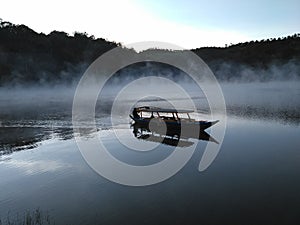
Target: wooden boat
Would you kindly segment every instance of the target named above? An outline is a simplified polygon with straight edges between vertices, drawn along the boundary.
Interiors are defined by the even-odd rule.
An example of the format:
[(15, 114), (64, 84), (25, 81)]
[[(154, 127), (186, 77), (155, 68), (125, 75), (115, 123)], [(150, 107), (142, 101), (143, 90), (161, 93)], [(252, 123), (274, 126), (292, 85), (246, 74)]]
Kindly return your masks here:
[[(214, 121), (199, 120), (192, 119), (189, 114), (195, 112), (192, 110), (184, 110), (170, 109), (166, 109), (155, 107), (144, 106), (142, 107), (138, 107), (133, 109), (132, 113), (130, 116), (133, 120), (141, 126), (144, 126), (145, 128), (149, 128), (150, 121), (154, 121), (154, 124), (159, 127), (160, 126), (166, 125), (168, 131), (182, 127), (186, 127), (192, 130), (196, 130), (194, 128), (200, 129), (200, 131), (204, 131), (206, 129), (210, 127), (218, 122), (218, 120)], [(185, 114), (187, 118), (180, 118), (178, 114)]]

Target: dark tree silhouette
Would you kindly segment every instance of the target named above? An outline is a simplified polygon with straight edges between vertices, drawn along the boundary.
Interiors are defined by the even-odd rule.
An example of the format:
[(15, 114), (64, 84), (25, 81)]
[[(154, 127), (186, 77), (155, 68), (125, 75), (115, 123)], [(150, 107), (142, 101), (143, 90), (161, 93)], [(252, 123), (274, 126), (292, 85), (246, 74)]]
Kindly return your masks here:
[[(61, 31), (53, 31), (47, 35), (42, 33), (38, 33), (24, 25), (16, 25), (0, 19), (0, 86), (14, 85), (19, 84), (44, 84), (71, 83), (78, 80), (89, 64), (102, 54), (113, 48), (121, 45), (115, 42), (111, 42), (101, 38), (96, 38), (85, 33), (77, 32), (71, 35)], [(273, 66), (283, 67), (291, 63), (296, 66), (293, 67), (293, 73), (300, 76), (300, 34), (296, 34), (286, 37), (282, 37), (256, 41), (252, 41), (224, 47), (226, 48), (208, 47), (193, 49), (192, 51), (202, 58), (210, 67), (218, 78), (228, 80), (241, 76), (242, 70), (246, 67), (251, 69), (264, 71)], [(152, 71), (158, 70), (163, 74), (173, 73), (178, 75), (178, 71), (165, 65), (152, 63), (153, 68)], [(168, 54), (173, 51), (157, 49), (148, 49), (147, 53)], [(130, 71), (134, 70), (138, 71), (142, 68), (146, 68), (147, 63), (139, 63), (131, 67)], [(132, 49), (123, 48), (127, 53), (134, 54), (138, 54)], [(266, 80), (269, 78), (264, 75), (260, 80)], [(123, 72), (129, 69), (125, 68)], [(120, 71), (120, 74), (125, 74)]]

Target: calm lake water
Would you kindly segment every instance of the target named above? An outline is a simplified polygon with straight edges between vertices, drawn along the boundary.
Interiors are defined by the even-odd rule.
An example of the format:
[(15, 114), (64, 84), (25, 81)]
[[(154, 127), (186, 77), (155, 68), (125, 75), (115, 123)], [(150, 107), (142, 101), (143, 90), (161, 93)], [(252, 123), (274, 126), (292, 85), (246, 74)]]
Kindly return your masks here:
[[(9, 217), (11, 221), (21, 221), (25, 213), (38, 209), (49, 217), (54, 224), (261, 224), (300, 224), (300, 132), (299, 128), (300, 118), (299, 87), (288, 90), (269, 87), (251, 95), (240, 91), (238, 97), (229, 86), (223, 85), (228, 113), (227, 130), (219, 153), (209, 168), (202, 172), (198, 171), (199, 162), (208, 142), (201, 139), (191, 159), (176, 175), (161, 183), (144, 187), (131, 187), (114, 183), (102, 177), (92, 170), (84, 160), (74, 140), (70, 112), (71, 104), (55, 101), (37, 104), (34, 109), (20, 104), (14, 105), (3, 97), (0, 104), (9, 106), (1, 111), (0, 144), (0, 219), (4, 225)], [(172, 153), (174, 147), (164, 144), (160, 145), (154, 152), (133, 153), (120, 144), (113, 134), (116, 130), (124, 132), (124, 136), (128, 141), (146, 143), (146, 140), (139, 140), (135, 137), (128, 123), (113, 127), (109, 125), (109, 117), (104, 113), (96, 117), (98, 130), (94, 135), (101, 136), (105, 145), (109, 145), (112, 154), (131, 164), (147, 164), (157, 162)]]

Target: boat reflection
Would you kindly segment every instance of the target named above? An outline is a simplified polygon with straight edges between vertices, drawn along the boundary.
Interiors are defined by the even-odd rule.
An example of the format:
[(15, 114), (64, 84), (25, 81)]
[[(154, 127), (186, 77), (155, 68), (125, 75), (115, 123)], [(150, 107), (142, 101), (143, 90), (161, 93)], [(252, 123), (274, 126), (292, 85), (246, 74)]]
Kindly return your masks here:
[(138, 123), (135, 123), (130, 126), (132, 127), (134, 136), (138, 139), (148, 141), (162, 143), (170, 146), (187, 147), (191, 146), (196, 142), (192, 140), (195, 139), (213, 142), (217, 144), (219, 144), (219, 142), (206, 132), (204, 131), (200, 131), (197, 135), (193, 132), (187, 133), (186, 131), (184, 135), (181, 135), (181, 131), (179, 127), (179, 129), (169, 129), (165, 130), (155, 129), (155, 131), (151, 131), (148, 126), (143, 126)]

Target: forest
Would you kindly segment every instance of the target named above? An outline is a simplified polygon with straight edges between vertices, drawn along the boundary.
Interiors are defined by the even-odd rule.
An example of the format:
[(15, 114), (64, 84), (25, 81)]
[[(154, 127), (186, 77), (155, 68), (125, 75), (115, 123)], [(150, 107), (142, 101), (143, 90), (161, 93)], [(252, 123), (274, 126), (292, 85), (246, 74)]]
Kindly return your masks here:
[[(76, 32), (72, 35), (66, 33), (61, 31), (53, 31), (47, 35), (43, 33), (38, 33), (24, 25), (16, 25), (0, 19), (0, 86), (12, 86), (34, 84), (40, 85), (59, 84), (63, 83), (72, 85), (77, 82), (89, 65), (98, 57), (104, 53), (116, 47), (120, 46), (124, 48), (124, 51), (133, 51), (135, 50), (125, 48), (119, 43), (95, 37), (86, 33)], [(229, 81), (251, 81), (255, 80), (266, 81), (273, 79), (300, 79), (300, 34), (295, 34), (285, 37), (281, 37), (235, 44), (223, 47), (203, 47), (191, 50), (207, 63), (218, 79)], [(178, 73), (177, 69), (170, 66), (152, 62), (154, 63), (140, 63), (131, 67), (131, 71), (136, 70), (150, 66), (163, 73), (167, 71), (170, 72)], [(159, 50), (169, 52), (171, 50)], [(140, 54), (135, 51), (134, 54)]]

